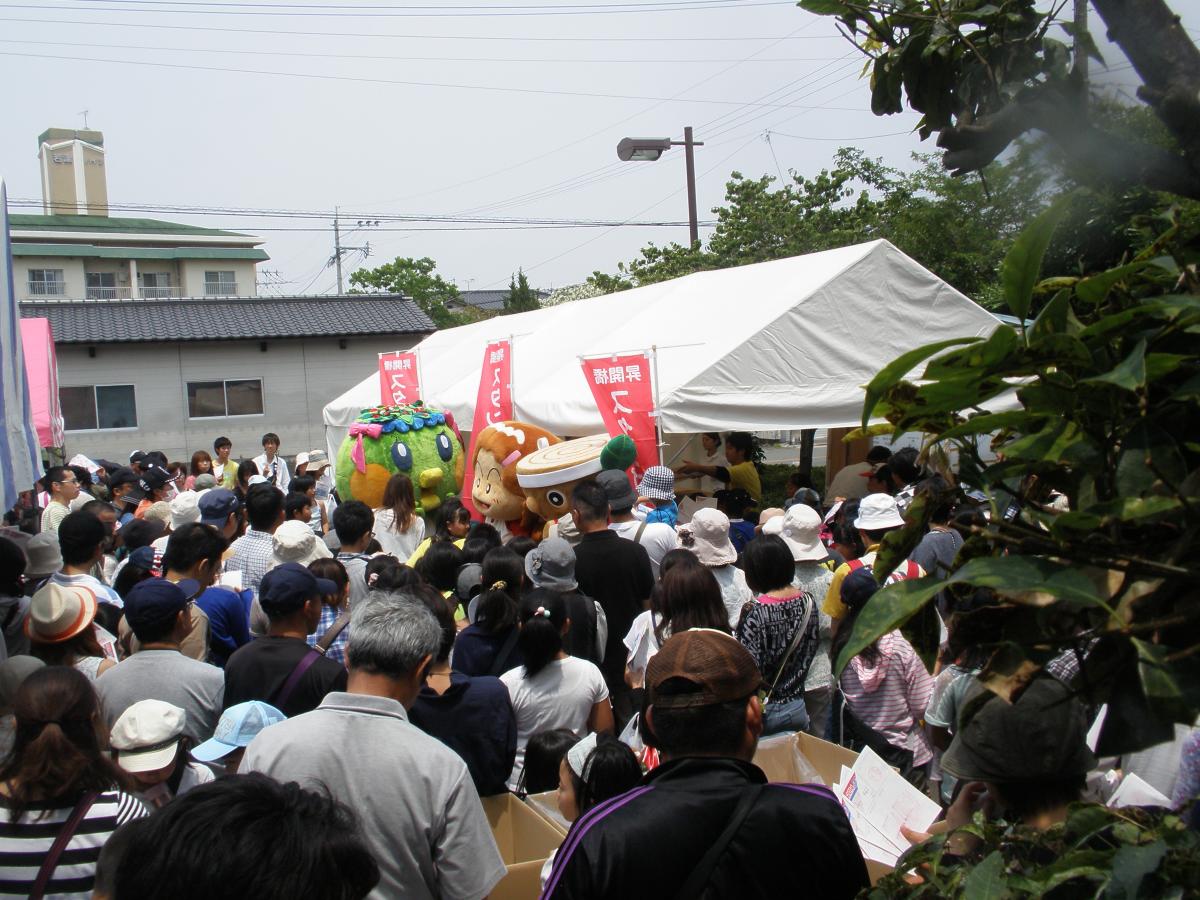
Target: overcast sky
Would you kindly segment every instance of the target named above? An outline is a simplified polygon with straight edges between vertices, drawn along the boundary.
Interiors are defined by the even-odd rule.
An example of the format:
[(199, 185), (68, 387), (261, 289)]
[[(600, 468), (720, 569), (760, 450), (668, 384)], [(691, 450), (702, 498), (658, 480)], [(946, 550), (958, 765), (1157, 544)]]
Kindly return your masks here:
[[(839, 145), (856, 145), (896, 166), (908, 166), (911, 152), (934, 149), (909, 133), (918, 116), (873, 117), (860, 55), (836, 33), (831, 19), (808, 15), (786, 0), (382, 0), (171, 2), (145, 0), (32, 0), (0, 3), (0, 77), (4, 89), (0, 168), (12, 198), (40, 198), (36, 137), (47, 128), (88, 126), (104, 131), (110, 202), (268, 210), (344, 211), (351, 224), (362, 216), (411, 215), (577, 220), (687, 222), (683, 152), (676, 148), (655, 163), (619, 163), (614, 148), (623, 136), (681, 136), (685, 124), (696, 128), (699, 217), (721, 202), (730, 171), (756, 176), (796, 170), (810, 175), (827, 165)], [(523, 266), (535, 286), (550, 288), (580, 282), (595, 269), (611, 271), (647, 242), (687, 241), (687, 227), (532, 228), (508, 223), (386, 222), (345, 238), (346, 245), (371, 244), (370, 266), (401, 256), (429, 256), (461, 289), (506, 287), (512, 272)], [(272, 293), (332, 292), (332, 233), (328, 219), (117, 212), (245, 231), (265, 238)], [(1190, 3), (1173, 2), (1195, 32), (1200, 14)]]

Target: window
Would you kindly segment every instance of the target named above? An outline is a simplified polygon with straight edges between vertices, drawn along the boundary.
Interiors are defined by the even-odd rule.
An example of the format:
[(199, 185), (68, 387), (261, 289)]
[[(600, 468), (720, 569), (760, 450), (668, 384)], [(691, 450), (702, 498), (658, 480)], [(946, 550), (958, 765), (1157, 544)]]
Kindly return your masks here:
[(142, 283), (142, 296), (147, 299), (168, 298), (172, 297), (171, 278), (170, 273), (161, 272), (157, 273), (152, 272), (138, 273)]
[(68, 431), (135, 428), (138, 426), (134, 385), (97, 385), (85, 386), (60, 387), (60, 401), (65, 422), (65, 427)]
[(116, 273), (86, 273), (86, 299), (112, 299), (117, 296), (116, 281)]
[(236, 296), (238, 291), (234, 271), (205, 271), (204, 276), (204, 290), (206, 296)]
[(256, 415), (263, 415), (262, 383), (260, 379), (230, 380), (186, 383), (189, 418), (202, 418)]
[(64, 274), (62, 269), (29, 269), (28, 274), (28, 290), (30, 295), (37, 296), (53, 296), (65, 294)]

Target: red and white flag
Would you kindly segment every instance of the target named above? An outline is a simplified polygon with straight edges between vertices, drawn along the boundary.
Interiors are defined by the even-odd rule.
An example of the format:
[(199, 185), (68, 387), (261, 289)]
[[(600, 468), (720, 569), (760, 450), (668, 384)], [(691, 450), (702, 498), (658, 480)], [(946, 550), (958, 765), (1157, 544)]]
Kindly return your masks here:
[(416, 352), (384, 352), (378, 355), (378, 367), (382, 405), (412, 404), (421, 397)]
[(475, 463), (474, 440), (488, 426), (513, 418), (513, 410), (511, 384), (512, 346), (509, 340), (492, 341), (485, 347), (472, 427), (472, 447), (467, 457), (467, 465), (461, 492), (462, 502), (477, 520), (482, 518), (471, 502)]
[(650, 359), (646, 353), (582, 359), (583, 374), (592, 392), (607, 430), (611, 436), (626, 434), (633, 440), (637, 450), (637, 459), (633, 469), (636, 480), (646, 469), (659, 463)]

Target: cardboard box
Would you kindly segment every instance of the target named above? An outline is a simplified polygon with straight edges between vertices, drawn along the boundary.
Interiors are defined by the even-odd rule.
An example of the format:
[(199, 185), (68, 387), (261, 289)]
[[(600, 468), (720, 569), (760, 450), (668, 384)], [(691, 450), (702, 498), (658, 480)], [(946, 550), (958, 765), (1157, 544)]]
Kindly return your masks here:
[(511, 793), (481, 799), (503, 861), (507, 867), (507, 873), (489, 894), (490, 900), (536, 900), (540, 893), (540, 873), (546, 859), (562, 842), (563, 834)]
[[(783, 782), (796, 784), (819, 783), (831, 788), (837, 782), (842, 765), (851, 769), (858, 756), (857, 752), (801, 732), (791, 734), (776, 735), (760, 740), (753, 762), (762, 769), (770, 782)], [(892, 867), (870, 860), (865, 861), (872, 886), (883, 876), (891, 872)]]
[(565, 837), (571, 825), (562, 815), (558, 808), (557, 791), (548, 791), (540, 793), (528, 795), (524, 802), (536, 813), (545, 820)]

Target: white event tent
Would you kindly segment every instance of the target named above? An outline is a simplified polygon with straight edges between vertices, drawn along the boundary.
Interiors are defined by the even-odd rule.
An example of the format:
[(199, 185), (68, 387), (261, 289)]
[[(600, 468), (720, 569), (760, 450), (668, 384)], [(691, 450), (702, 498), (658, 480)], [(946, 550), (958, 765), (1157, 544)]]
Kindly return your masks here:
[[(855, 425), (860, 421), (864, 386), (881, 368), (906, 351), (938, 340), (991, 334), (998, 320), (886, 241), (881, 240), (813, 254), (695, 274), (618, 293), (439, 331), (418, 344), (423, 400), (452, 412), (463, 431), (471, 427), (484, 348), (489, 341), (513, 337), (513, 389), (515, 417), (568, 437), (605, 431), (580, 365), (579, 357), (658, 348), (658, 391), (663, 431), (669, 435), (731, 430), (794, 430)], [(379, 404), (378, 375), (373, 366), (368, 377), (323, 408), (331, 458), (361, 409)]]

